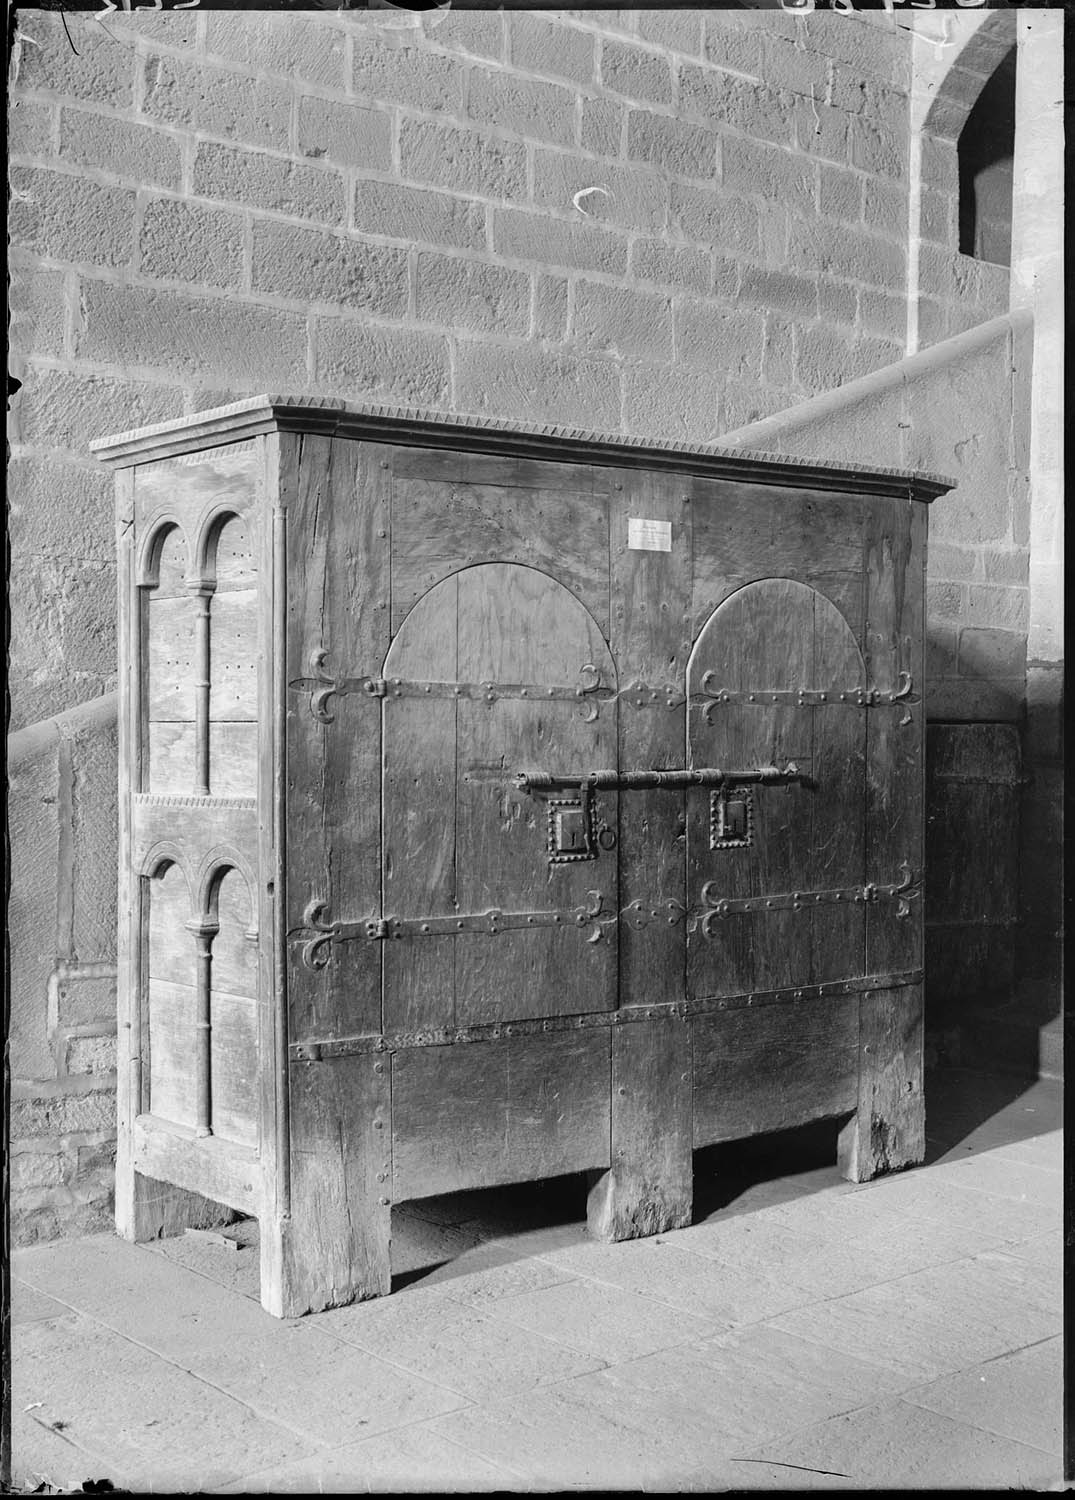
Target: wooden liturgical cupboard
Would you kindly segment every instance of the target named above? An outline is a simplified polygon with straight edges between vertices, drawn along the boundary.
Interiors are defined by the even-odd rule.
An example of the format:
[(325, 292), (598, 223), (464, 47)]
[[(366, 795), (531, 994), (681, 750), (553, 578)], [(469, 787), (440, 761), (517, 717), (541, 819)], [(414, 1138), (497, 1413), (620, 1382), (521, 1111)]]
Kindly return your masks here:
[(645, 1235), (691, 1221), (693, 1148), (824, 1117), (843, 1117), (839, 1162), (853, 1180), (922, 1160), (923, 583), (928, 502), (950, 486), (940, 478), (369, 407), (263, 397), (97, 442), (97, 456), (117, 469), (121, 615), (121, 874), (118, 1228), (134, 1240), (175, 1232), (226, 1205), (260, 1219), (263, 1304), (285, 1316), (388, 1293), (391, 1205), (433, 1194), (588, 1170), (590, 1228), (609, 1240)]

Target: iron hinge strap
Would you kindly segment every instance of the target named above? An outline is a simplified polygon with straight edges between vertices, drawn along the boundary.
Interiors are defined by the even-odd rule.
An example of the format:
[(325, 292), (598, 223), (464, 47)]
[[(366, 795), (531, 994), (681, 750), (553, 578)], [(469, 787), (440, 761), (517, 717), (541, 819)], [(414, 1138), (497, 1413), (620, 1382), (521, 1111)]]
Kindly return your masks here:
[(752, 703), (761, 706), (796, 706), (853, 705), (871, 707), (900, 702), (916, 702), (909, 673), (901, 671), (897, 689), (862, 687), (795, 688), (776, 690), (728, 689), (712, 686), (713, 672), (703, 674), (701, 690), (688, 695), (676, 686), (655, 686), (636, 680), (620, 688), (603, 684), (599, 668), (588, 662), (579, 669), (580, 682), (575, 685), (522, 684), (493, 681), (476, 682), (445, 682), (364, 675), (338, 678), (325, 670), (329, 651), (320, 647), (309, 657), (310, 675), (289, 680), (291, 690), (310, 694), (310, 709), (319, 723), (330, 724), (334, 716), (328, 709), (329, 698), (363, 694), (386, 701), (393, 698), (462, 699), (492, 702), (501, 699), (580, 702), (585, 720), (592, 721), (599, 717), (599, 705), (623, 702), (640, 708), (661, 704), (671, 709), (686, 705), (701, 710), (709, 721), (713, 709), (722, 704)]
[(311, 930), (316, 935), (302, 939), (301, 959), (308, 968), (321, 969), (328, 963), (331, 945), (356, 938), (379, 941), (410, 937), (481, 933), (492, 936), (504, 931), (559, 926), (592, 927), (587, 939), (591, 943), (601, 942), (603, 926), (616, 922), (616, 912), (605, 909), (601, 892), (590, 891), (588, 904), (565, 910), (542, 910), (507, 912), (493, 907), (484, 912), (409, 918), (375, 917), (356, 922), (326, 920), (329, 903), (316, 899), (310, 902), (304, 912), (303, 927), (295, 937)]
[(920, 880), (905, 861), (901, 866), (901, 881), (884, 884), (873, 883), (816, 891), (798, 891), (738, 898), (717, 895), (717, 882), (709, 881), (702, 887), (702, 898), (707, 910), (701, 924), (706, 937), (711, 935), (711, 920), (742, 914), (787, 910), (801, 910), (830, 904), (871, 904), (883, 899), (898, 899), (897, 917), (909, 916), (909, 901), (918, 897), (921, 891)]
[(459, 1028), (436, 1028), (423, 1031), (375, 1034), (292, 1043), (289, 1052), (295, 1061), (316, 1062), (354, 1055), (391, 1053), (425, 1047), (480, 1043), (513, 1037), (607, 1028), (656, 1020), (683, 1019), (746, 1008), (887, 991), (921, 983), (924, 971), (916, 969), (803, 986), (722, 996), (704, 996), (685, 1001), (624, 1008), (611, 1011), (482, 1024)]

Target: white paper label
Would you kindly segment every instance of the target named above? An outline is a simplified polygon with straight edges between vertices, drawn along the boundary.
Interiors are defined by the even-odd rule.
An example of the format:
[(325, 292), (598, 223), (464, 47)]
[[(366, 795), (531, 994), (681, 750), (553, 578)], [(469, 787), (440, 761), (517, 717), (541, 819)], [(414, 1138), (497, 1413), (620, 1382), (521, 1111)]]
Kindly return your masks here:
[(648, 519), (628, 518), (628, 548), (636, 550), (650, 550), (670, 552), (672, 548), (671, 535), (672, 529), (671, 522)]

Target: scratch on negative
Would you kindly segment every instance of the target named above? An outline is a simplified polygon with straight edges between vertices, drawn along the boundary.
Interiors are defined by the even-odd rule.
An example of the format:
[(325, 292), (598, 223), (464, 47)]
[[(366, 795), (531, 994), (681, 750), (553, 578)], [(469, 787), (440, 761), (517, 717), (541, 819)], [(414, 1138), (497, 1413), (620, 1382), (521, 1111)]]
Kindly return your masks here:
[(800, 1465), (761, 1458), (731, 1458), (731, 1462), (761, 1463), (829, 1476), (836, 1477), (851, 1478), (851, 1476), (841, 1471), (830, 1471), (810, 1466)]
[(588, 214), (588, 211), (579, 200), (592, 194), (599, 193), (611, 199), (614, 195), (606, 188), (602, 186), (590, 186), (580, 190), (573, 195), (572, 200), (574, 207), (584, 214)]

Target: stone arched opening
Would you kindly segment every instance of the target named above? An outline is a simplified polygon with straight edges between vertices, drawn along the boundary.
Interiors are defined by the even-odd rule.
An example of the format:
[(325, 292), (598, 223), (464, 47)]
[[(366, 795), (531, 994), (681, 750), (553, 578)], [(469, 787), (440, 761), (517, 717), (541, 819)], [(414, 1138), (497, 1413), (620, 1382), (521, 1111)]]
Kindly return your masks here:
[(917, 38), (916, 70), (920, 112), (920, 178), (918, 200), (918, 344), (930, 345), (1007, 311), (1009, 304), (1012, 184), (1015, 123), (1016, 16), (1009, 10), (978, 12), (982, 20), (958, 48), (942, 38)]

